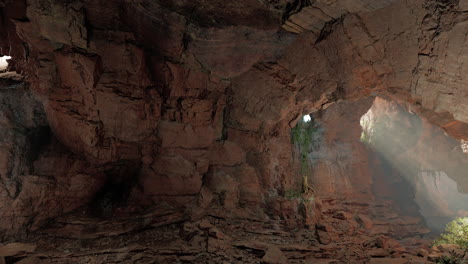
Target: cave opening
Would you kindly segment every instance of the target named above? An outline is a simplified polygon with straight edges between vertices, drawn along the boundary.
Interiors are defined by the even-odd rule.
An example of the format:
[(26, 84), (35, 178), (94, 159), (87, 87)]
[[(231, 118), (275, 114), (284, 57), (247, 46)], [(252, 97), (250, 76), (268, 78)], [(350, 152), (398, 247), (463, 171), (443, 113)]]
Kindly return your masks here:
[(121, 209), (127, 207), (129, 204), (129, 197), (131, 196), (132, 188), (136, 186), (136, 182), (138, 173), (138, 165), (127, 162), (122, 162), (109, 169), (105, 170), (106, 179), (104, 183), (94, 196), (88, 206), (88, 212), (90, 216), (98, 218), (110, 218), (116, 215), (117, 209)]
[(416, 216), (422, 216), (426, 225), (434, 233), (441, 233), (447, 224), (455, 218), (468, 216), (466, 204), (468, 203), (468, 195), (460, 190), (461, 179), (466, 172), (466, 156), (458, 141), (450, 137), (441, 129), (407, 110), (401, 105), (377, 97), (368, 112), (361, 117), (360, 122), (362, 133), (360, 139), (369, 149), (369, 165), (373, 179), (373, 192), (378, 197), (394, 200), (403, 215)]
[(3, 72), (7, 70), (9, 64), (8, 61), (9, 60), (13, 58), (10, 56), (1, 56), (0, 59), (0, 72)]

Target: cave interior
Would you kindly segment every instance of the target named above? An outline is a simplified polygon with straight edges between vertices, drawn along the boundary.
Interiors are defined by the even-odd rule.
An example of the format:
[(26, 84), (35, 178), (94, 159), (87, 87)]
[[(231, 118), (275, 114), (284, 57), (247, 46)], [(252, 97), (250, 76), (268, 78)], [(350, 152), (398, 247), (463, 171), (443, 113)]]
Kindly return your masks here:
[(207, 0), (0, 0), (0, 264), (92, 263), (255, 263), (274, 264), (297, 263), (468, 263), (468, 233), (460, 233), (465, 246), (434, 242), (453, 219), (468, 219), (468, 0), (242, 0), (231, 2)]

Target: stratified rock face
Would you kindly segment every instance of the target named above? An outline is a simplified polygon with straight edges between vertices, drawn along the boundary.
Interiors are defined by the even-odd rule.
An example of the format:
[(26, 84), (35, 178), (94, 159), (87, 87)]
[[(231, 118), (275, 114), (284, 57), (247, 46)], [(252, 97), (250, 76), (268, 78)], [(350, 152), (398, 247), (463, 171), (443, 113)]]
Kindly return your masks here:
[(56, 141), (50, 131), (42, 105), (38, 102), (24, 84), (16, 82), (7, 82), (2, 80), (2, 87), (0, 91), (0, 131), (2, 135), (0, 152), (1, 206), (0, 224), (2, 237), (16, 236), (25, 228), (37, 229), (49, 218), (72, 211), (89, 203), (102, 184), (103, 178), (100, 172), (89, 167), (89, 163), (73, 154)]
[[(24, 74), (25, 84), (2, 84), (2, 111), (16, 115), (4, 114), (5, 146), (0, 155), (2, 211), (1, 229), (13, 234), (22, 228), (36, 228), (47, 220), (71, 211), (103, 216), (161, 206), (189, 212), (195, 218), (212, 211), (225, 215), (259, 219), (272, 218), (286, 219), (286, 227), (314, 226), (321, 210), (284, 197), (288, 190), (301, 188), (302, 181), (289, 132), (303, 114), (325, 110), (322, 121), (327, 127), (323, 152), (318, 155), (313, 180), (320, 195), (335, 197), (329, 203), (333, 207), (336, 196), (343, 194), (362, 200), (372, 197), (366, 148), (359, 141), (359, 118), (370, 108), (371, 94), (398, 101), (459, 139), (468, 139), (467, 129), (465, 57), (467, 16), (465, 2), (415, 1), (272, 1), (243, 0), (230, 3), (211, 0), (166, 0), (58, 1), (30, 0), (26, 1), (0, 1), (2, 10), (0, 52), (14, 57), (10, 69)], [(299, 29), (290, 29), (302, 15), (308, 19)], [(275, 247), (266, 250), (267, 258), (281, 255)], [(187, 219), (177, 214), (166, 219), (170, 223)], [(465, 177), (459, 177), (459, 190), (467, 190)], [(30, 158), (24, 158), (22, 153), (33, 153)]]
[(368, 12), (383, 8), (388, 6), (397, 1), (395, 0), (363, 0), (359, 1), (347, 0), (342, 1), (330, 0), (319, 0), (317, 1), (299, 1), (301, 4), (291, 11), (290, 15), (284, 23), (283, 28), (289, 31), (298, 33), (308, 31), (320, 34), (328, 24), (335, 22), (348, 13), (359, 13)]
[[(238, 17), (227, 17), (208, 10), (219, 8), (217, 1), (199, 3), (208, 6), (198, 14), (193, 13), (193, 3), (141, 1), (137, 3), (126, 1), (112, 3), (90, 2), (30, 1), (27, 10), (21, 5), (8, 5), (5, 10), (14, 10), (12, 23), (4, 25), (6, 31), (14, 28), (23, 42), (9, 49), (24, 49), (24, 55), (16, 51), (16, 69), (26, 75), (30, 90), (44, 110), (43, 124), (52, 132), (55, 144), (61, 145), (87, 168), (94, 171), (86, 194), (76, 193), (83, 201), (63, 210), (47, 212), (43, 217), (39, 209), (34, 213), (24, 212), (26, 218), (32, 216), (33, 220), (17, 221), (18, 227), (32, 221), (42, 222), (48, 218), (90, 203), (93, 212), (95, 200), (104, 199), (108, 185), (128, 184), (130, 203), (157, 204), (164, 202), (176, 207), (197, 207), (206, 208), (217, 204), (231, 211), (247, 208), (251, 209), (248, 214), (260, 216), (265, 213), (258, 208), (265, 205), (264, 190), (269, 190), (275, 202), (279, 192), (283, 191), (282, 182), (289, 186), (296, 180), (288, 178), (292, 152), (287, 124), (282, 124), (276, 131), (278, 140), (267, 139), (255, 130), (241, 130), (235, 124), (228, 126), (230, 112), (226, 107), (234, 87), (232, 78), (246, 72), (260, 60), (273, 61), (278, 59), (283, 48), (294, 40), (294, 34), (277, 31), (276, 11), (251, 0), (252, 10), (233, 5), (232, 10), (238, 10)], [(47, 171), (38, 175), (31, 173), (40, 179), (56, 179), (55, 172)], [(74, 173), (73, 161), (64, 161), (71, 171), (59, 172), (66, 175)], [(15, 203), (5, 202), (9, 206), (8, 210), (25, 210)], [(264, 148), (271, 148), (274, 155), (263, 157)], [(47, 159), (36, 159), (45, 166), (50, 166)], [(44, 142), (44, 149), (54, 148), (51, 144)], [(61, 199), (51, 195), (48, 199)], [(266, 169), (255, 167), (258, 163)], [(6, 222), (2, 228), (10, 228)], [(212, 27), (213, 23), (223, 27)], [(275, 84), (280, 92), (281, 85)]]

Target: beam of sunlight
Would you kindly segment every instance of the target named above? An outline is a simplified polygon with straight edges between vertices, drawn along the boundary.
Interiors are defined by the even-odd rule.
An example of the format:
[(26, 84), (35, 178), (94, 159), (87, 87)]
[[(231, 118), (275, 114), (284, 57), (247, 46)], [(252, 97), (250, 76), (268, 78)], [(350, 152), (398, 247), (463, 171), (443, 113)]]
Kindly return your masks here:
[(443, 171), (421, 171), (416, 182), (416, 191), (415, 200), (419, 206), (421, 214), (425, 217), (428, 226), (441, 228), (446, 224), (448, 220), (455, 216), (461, 217), (468, 216), (468, 209), (466, 206), (468, 203), (468, 195), (459, 193), (457, 190), (457, 183), (448, 177), (448, 175)]
[[(464, 189), (457, 184), (463, 184), (468, 169), (467, 156), (463, 152), (468, 151), (468, 142), (462, 140), (462, 146), (460, 150), (460, 142), (448, 136), (439, 128), (432, 125), (406, 110), (397, 104), (377, 97), (372, 107), (360, 120), (362, 131), (361, 140), (373, 152), (389, 165), (385, 168), (383, 173), (392, 176), (392, 171), (397, 171), (406, 183), (400, 182), (399, 184), (409, 184), (413, 190), (413, 199), (419, 207), (420, 212), (430, 228), (441, 231), (447, 223), (456, 217), (468, 216), (468, 195), (458, 190)], [(396, 182), (398, 179), (390, 179)]]

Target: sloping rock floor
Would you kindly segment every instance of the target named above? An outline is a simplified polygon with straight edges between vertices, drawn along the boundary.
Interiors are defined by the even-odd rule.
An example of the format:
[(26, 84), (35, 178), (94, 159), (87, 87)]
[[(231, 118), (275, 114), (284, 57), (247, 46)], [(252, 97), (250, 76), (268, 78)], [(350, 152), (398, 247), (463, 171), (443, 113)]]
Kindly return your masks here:
[(430, 240), (423, 237), (431, 231), (426, 229), (418, 217), (405, 217), (391, 212), (392, 202), (388, 201), (372, 202), (366, 203), (323, 198), (317, 201), (322, 213), (319, 223), (310, 228), (294, 229), (288, 228), (284, 220), (270, 220), (227, 217), (223, 208), (214, 209), (202, 219), (195, 221), (180, 212), (161, 209), (153, 210), (159, 212), (131, 216), (124, 213), (116, 213), (106, 220), (88, 216), (85, 212), (78, 212), (56, 219), (53, 223), (22, 238), (0, 246), (0, 263), (38, 264), (47, 263), (194, 263), (369, 263), (432, 263), (438, 255), (448, 254), (446, 248), (430, 247)]

